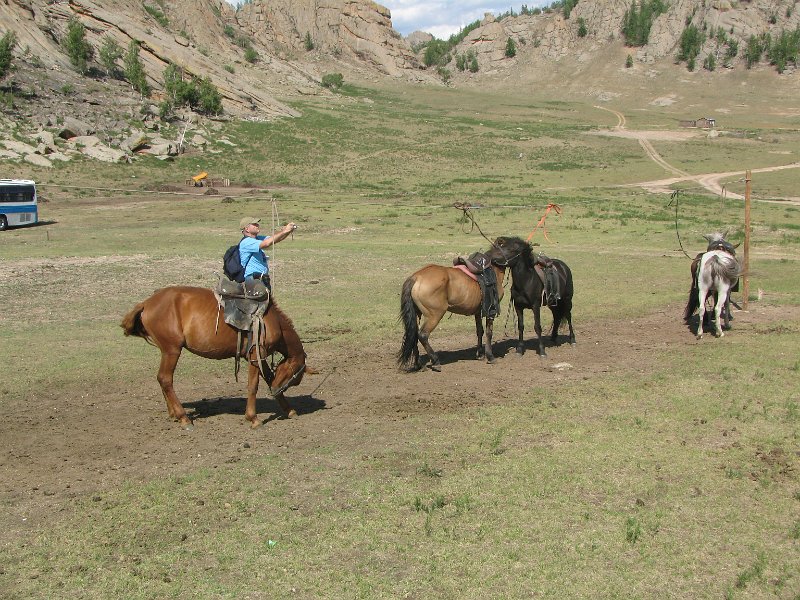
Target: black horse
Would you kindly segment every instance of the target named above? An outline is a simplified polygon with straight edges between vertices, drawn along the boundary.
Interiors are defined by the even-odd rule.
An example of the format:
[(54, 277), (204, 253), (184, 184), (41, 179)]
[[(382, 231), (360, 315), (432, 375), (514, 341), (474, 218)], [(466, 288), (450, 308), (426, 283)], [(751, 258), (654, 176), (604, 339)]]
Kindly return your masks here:
[[(569, 342), (574, 347), (576, 343), (571, 317), (573, 290), (573, 281), (570, 269), (563, 261), (556, 259), (538, 260), (527, 242), (517, 237), (499, 237), (494, 241), (494, 246), (487, 254), (495, 264), (507, 264), (511, 271), (512, 277), (511, 295), (517, 316), (519, 337), (516, 350), (520, 354), (525, 353), (523, 309), (532, 309), (535, 318), (534, 328), (538, 338), (538, 352), (541, 358), (546, 357), (542, 334), (540, 311), (541, 306), (547, 306), (551, 309), (553, 317), (553, 326), (550, 338), (553, 343), (557, 341), (559, 326), (562, 320), (566, 319), (569, 326)], [(553, 278), (550, 286), (544, 285), (548, 277)]]

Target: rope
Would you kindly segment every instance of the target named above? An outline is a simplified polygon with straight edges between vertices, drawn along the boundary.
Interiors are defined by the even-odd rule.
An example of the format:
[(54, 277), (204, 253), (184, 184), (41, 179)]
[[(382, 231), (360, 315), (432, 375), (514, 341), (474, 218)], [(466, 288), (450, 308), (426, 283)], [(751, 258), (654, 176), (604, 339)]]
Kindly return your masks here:
[[(271, 224), (272, 228), (271, 235), (274, 238), (276, 229), (279, 224), (279, 217), (277, 203), (274, 197), (271, 200)], [(270, 280), (274, 290), (276, 287), (277, 277), (273, 276), (275, 272), (271, 266), (270, 271)], [(277, 264), (277, 244), (272, 243), (271, 252)]]
[[(482, 237), (488, 241), (493, 247), (495, 246), (494, 242), (486, 236), (477, 223), (471, 210), (476, 208), (480, 208), (480, 206), (476, 206), (463, 202), (455, 202), (452, 207), (463, 211), (463, 218), (461, 222), (463, 233), (471, 233), (476, 227)], [(471, 223), (470, 231), (468, 232), (463, 229), (468, 219)]]
[(675, 206), (675, 227), (676, 233), (680, 248), (684, 255), (691, 260), (693, 259), (685, 250), (682, 245), (682, 243), (679, 231), (678, 222), (679, 198), (681, 190), (675, 190), (671, 195), (671, 199), (667, 207), (671, 206), (674, 200)]
[(528, 237), (527, 240), (529, 243), (532, 238), (539, 227), (541, 227), (545, 238), (548, 242), (550, 240), (547, 234), (546, 227), (545, 225), (547, 216), (551, 210), (554, 210), (556, 214), (560, 216), (562, 211), (561, 207), (557, 204), (553, 203), (549, 203), (546, 208), (545, 212)]

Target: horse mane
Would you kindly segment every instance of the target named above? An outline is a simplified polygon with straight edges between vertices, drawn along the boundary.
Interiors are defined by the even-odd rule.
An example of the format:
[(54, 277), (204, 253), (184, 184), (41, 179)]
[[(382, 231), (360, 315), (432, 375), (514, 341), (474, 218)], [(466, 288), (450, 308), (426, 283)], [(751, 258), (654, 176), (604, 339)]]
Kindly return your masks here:
[(533, 256), (533, 250), (528, 242), (516, 236), (510, 237), (499, 237), (495, 242), (498, 246), (502, 248), (506, 258), (510, 258), (518, 254), (528, 268), (533, 270), (535, 262)]
[(302, 342), (296, 330), (292, 320), (275, 302), (273, 298), (269, 311), (273, 311), (280, 324), (284, 340), (286, 342), (287, 350), (290, 350), (290, 345), (305, 356), (305, 352), (302, 345)]

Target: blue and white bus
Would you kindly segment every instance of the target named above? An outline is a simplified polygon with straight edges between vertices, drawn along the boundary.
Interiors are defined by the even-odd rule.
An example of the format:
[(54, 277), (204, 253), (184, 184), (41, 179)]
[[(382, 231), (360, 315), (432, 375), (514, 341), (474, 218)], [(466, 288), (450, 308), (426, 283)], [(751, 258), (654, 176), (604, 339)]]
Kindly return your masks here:
[(0, 232), (12, 226), (30, 225), (38, 223), (38, 206), (35, 182), (30, 180), (0, 179)]

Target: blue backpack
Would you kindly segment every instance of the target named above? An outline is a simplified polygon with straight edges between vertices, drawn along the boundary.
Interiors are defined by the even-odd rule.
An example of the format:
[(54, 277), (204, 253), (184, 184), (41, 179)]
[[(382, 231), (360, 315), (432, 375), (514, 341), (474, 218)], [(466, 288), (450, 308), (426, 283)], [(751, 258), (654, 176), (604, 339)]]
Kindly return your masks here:
[(228, 248), (224, 254), (223, 259), (223, 272), (231, 280), (241, 283), (245, 281), (245, 269), (246, 265), (252, 257), (252, 253), (244, 267), (241, 265), (239, 244), (241, 243), (241, 239), (239, 243)]

